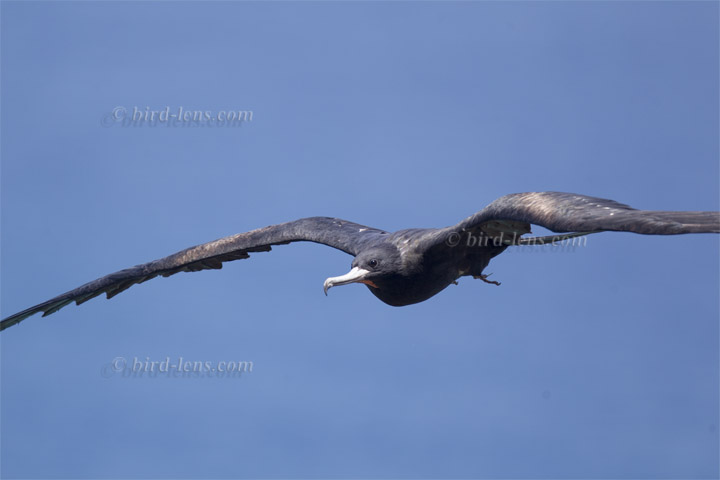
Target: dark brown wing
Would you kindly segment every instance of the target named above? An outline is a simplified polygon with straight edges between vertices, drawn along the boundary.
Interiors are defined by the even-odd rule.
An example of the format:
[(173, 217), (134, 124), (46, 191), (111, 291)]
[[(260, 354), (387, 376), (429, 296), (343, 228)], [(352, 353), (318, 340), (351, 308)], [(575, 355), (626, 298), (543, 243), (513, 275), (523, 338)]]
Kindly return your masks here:
[(720, 233), (720, 212), (656, 211), (634, 209), (626, 205), (610, 200), (569, 193), (553, 192), (531, 192), (507, 195), (496, 200), (479, 212), (464, 220), (452, 228), (458, 230), (494, 229), (520, 232), (524, 229), (522, 225), (507, 228), (515, 222), (540, 225), (554, 232), (582, 232), (621, 231), (652, 235), (670, 235), (692, 233)]
[(313, 217), (267, 227), (223, 238), (183, 250), (167, 257), (119, 271), (95, 280), (47, 301), (5, 318), (0, 323), (0, 331), (18, 323), (30, 316), (40, 312), (45, 316), (53, 313), (73, 302), (78, 305), (104, 293), (109, 299), (136, 284), (142, 283), (158, 276), (166, 277), (179, 272), (191, 272), (209, 269), (221, 269), (223, 262), (248, 258), (250, 253), (271, 251), (271, 246), (300, 241), (309, 241), (330, 246), (354, 256), (363, 246), (387, 232), (334, 218), (322, 217)]

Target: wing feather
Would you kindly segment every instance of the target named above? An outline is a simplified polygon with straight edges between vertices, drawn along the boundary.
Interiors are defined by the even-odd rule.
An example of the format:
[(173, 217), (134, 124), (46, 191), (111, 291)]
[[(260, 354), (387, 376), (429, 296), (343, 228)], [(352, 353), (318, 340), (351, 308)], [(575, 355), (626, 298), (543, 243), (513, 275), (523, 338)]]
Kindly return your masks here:
[(513, 221), (539, 225), (555, 232), (583, 232), (620, 231), (651, 235), (670, 235), (692, 233), (720, 233), (720, 212), (698, 211), (660, 211), (638, 210), (616, 201), (570, 193), (552, 192), (530, 192), (503, 196), (491, 203), (484, 209), (461, 222), (452, 229), (463, 230), (482, 229), (492, 222), (503, 221)]
[(167, 277), (180, 272), (192, 272), (210, 269), (221, 269), (224, 262), (249, 258), (250, 253), (271, 251), (271, 246), (288, 244), (292, 242), (307, 241), (328, 245), (351, 255), (356, 255), (363, 245), (380, 235), (385, 235), (387, 232), (335, 218), (323, 217), (313, 217), (271, 226), (223, 238), (183, 250), (167, 257), (119, 271), (92, 281), (77, 288), (3, 319), (0, 323), (0, 331), (18, 323), (30, 316), (42, 312), (45, 317), (73, 302), (79, 305), (104, 293), (108, 299), (113, 297), (133, 286), (159, 276)]

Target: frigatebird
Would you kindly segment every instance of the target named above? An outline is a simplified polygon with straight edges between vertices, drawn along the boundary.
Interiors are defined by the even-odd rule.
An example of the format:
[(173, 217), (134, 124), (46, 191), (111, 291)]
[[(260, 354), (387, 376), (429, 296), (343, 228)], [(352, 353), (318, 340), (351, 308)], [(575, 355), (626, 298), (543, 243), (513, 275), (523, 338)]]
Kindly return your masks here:
[[(453, 226), (433, 229), (405, 229), (393, 233), (335, 218), (323, 217), (310, 217), (241, 233), (185, 249), (172, 255), (110, 274), (6, 318), (0, 322), (1, 331), (41, 311), (45, 317), (73, 302), (79, 305), (103, 293), (109, 299), (132, 286), (159, 276), (167, 277), (176, 273), (222, 268), (223, 262), (248, 258), (250, 253), (270, 251), (272, 246), (307, 241), (327, 245), (354, 256), (349, 273), (340, 276), (327, 278), (324, 283), (325, 294), (330, 287), (363, 282), (378, 299), (391, 306), (405, 306), (427, 300), (463, 276), (470, 276), (498, 285), (482, 273), (492, 259), (510, 246), (544, 245), (580, 236), (607, 231), (617, 231), (651, 235), (669, 235), (693, 233), (720, 233), (720, 212), (698, 211), (660, 211), (638, 210), (614, 201), (576, 194), (555, 192), (532, 192), (506, 195), (494, 201), (482, 210)], [(540, 237), (522, 237), (530, 232), (530, 224), (538, 225), (560, 234)]]

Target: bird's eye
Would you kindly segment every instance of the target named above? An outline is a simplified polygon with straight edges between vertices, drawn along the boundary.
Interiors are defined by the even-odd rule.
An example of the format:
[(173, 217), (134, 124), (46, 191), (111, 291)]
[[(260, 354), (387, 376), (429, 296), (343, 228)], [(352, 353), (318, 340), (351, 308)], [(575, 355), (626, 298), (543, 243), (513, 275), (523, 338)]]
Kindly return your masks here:
[(368, 267), (369, 265), (372, 269), (373, 268), (377, 267), (378, 263), (378, 261), (374, 259), (372, 259), (368, 261)]

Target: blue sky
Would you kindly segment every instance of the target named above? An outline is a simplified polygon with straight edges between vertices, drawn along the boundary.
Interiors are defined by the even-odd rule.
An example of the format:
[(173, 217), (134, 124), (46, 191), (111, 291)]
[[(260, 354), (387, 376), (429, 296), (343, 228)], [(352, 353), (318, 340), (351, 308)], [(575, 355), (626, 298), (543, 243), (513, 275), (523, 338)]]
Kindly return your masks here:
[[(3, 317), (100, 276), (223, 236), (305, 216), (335, 216), (387, 230), (452, 225), (507, 192), (560, 190), (611, 198), (647, 210), (718, 210), (718, 4), (714, 2), (228, 2), (206, 3), (6, 2), (1, 3), (2, 105), (2, 195), (1, 308)], [(238, 478), (709, 478), (719, 476), (718, 237), (709, 235), (658, 237), (611, 233), (589, 237), (587, 246), (570, 251), (507, 251), (488, 266), (501, 288), (465, 278), (425, 303), (397, 309), (380, 303), (361, 285), (346, 286), (322, 295), (323, 279), (347, 272), (351, 257), (313, 243), (284, 246), (215, 271), (178, 275), (137, 286), (111, 300), (98, 299), (42, 319), (36, 316), (1, 334), (1, 475), (5, 478)], [(104, 377), (108, 363), (116, 359), (253, 361), (253, 371), (238, 378)], [(253, 120), (234, 127), (101, 124), (116, 109), (252, 110)]]

